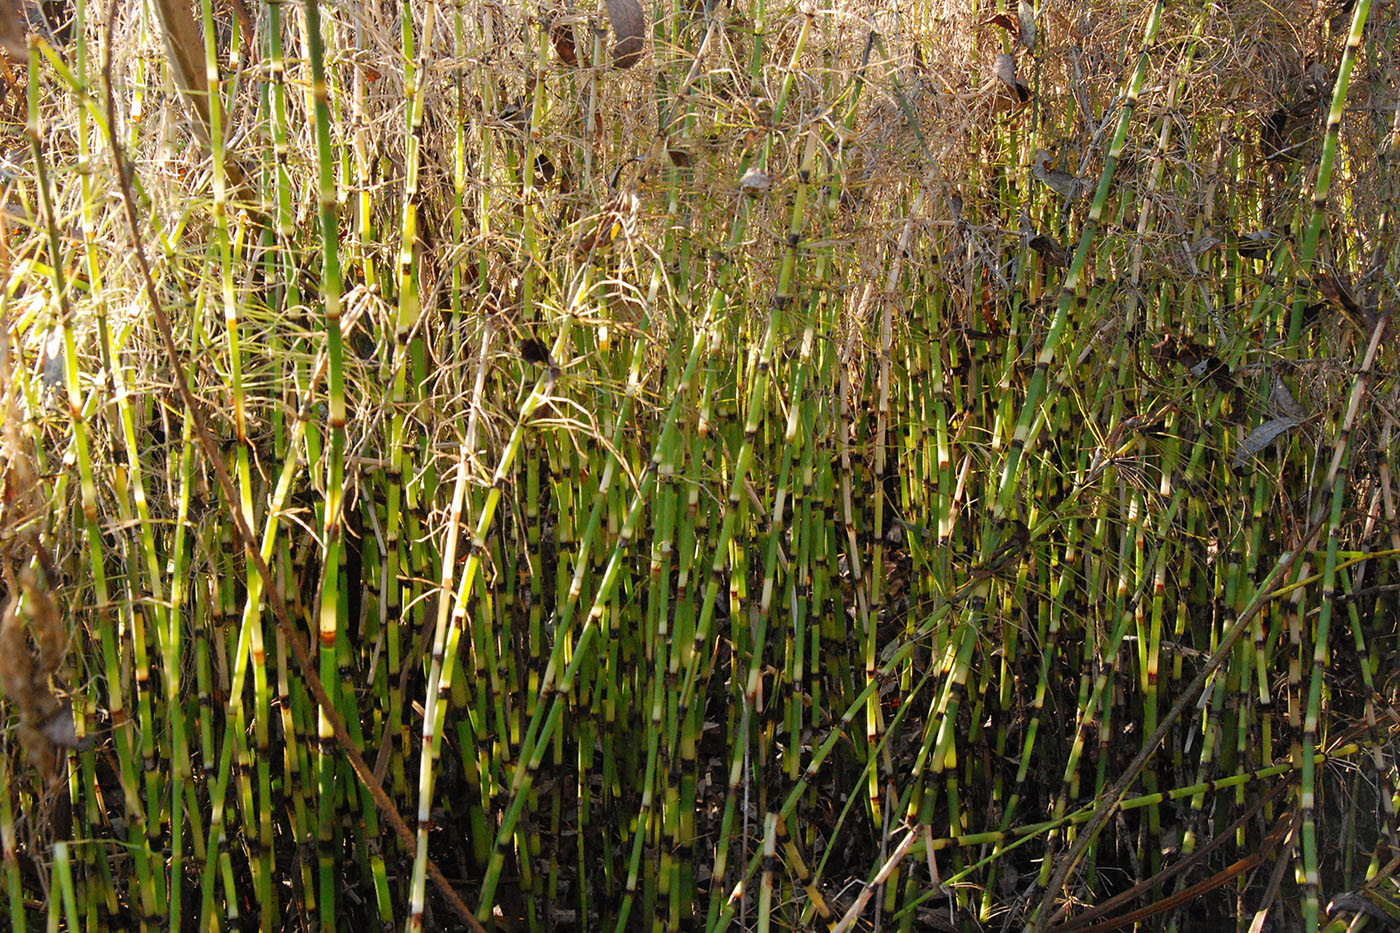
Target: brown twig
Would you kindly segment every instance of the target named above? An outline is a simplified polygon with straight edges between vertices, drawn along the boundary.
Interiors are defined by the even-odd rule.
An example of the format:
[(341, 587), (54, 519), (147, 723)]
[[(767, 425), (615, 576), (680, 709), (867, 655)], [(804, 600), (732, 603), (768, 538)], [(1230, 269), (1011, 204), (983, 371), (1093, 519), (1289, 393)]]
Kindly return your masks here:
[[(1297, 811), (1291, 810), (1280, 818), (1273, 831), (1264, 840), (1260, 850), (1236, 861), (1210, 877), (1154, 903), (1092, 925), (1062, 928), (1080, 933), (1106, 933), (1123, 928), (1180, 907), (1225, 884), (1260, 865), (1285, 839), (1293, 829), (1297, 818)], [(1222, 834), (1223, 839), (1230, 834)]]
[[(1123, 892), (1099, 904), (1064, 924), (1054, 927), (1050, 933), (1082, 933), (1089, 929), (1110, 929), (1110, 925), (1121, 926), (1135, 911), (1110, 918), (1117, 909), (1130, 903), (1155, 888), (1203, 863), (1214, 851), (1234, 841), (1236, 831), (1255, 816), (1264, 805), (1272, 801), (1293, 785), (1288, 781), (1280, 781), (1230, 825), (1219, 831), (1211, 841), (1177, 863), (1167, 867)], [(1271, 849), (1272, 833), (1261, 848), (1261, 854)], [(1167, 898), (1157, 904), (1166, 903)]]

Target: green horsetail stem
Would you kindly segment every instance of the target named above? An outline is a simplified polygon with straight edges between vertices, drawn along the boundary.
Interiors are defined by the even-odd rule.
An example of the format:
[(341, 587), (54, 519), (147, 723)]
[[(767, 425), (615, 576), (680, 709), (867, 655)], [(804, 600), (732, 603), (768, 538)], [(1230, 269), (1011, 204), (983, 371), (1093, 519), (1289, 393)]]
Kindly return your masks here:
[(98, 522), (97, 495), (75, 334), (57, 218), (39, 124), (39, 57), (42, 40), (30, 37), (27, 133), (34, 165), (40, 210), (47, 236), (53, 292), (58, 305), (58, 322), (62, 332), (64, 387), (80, 481), (82, 517), (89, 569), (92, 577), (108, 694), (107, 700), (117, 746), (122, 791), (133, 818), (128, 825), (128, 839), (136, 859), (137, 869), (135, 894), (145, 917), (156, 917), (155, 889), (146, 839), (145, 808), (140, 804), (138, 774), (140, 751), (135, 747), (134, 724), (123, 695), (114, 608), (105, 572), (102, 537)]
[[(446, 594), (452, 592), (451, 572), (455, 566), (455, 555), (468, 473), (469, 449), (464, 443), (459, 450), (459, 461), (449, 517), (449, 535), (446, 542), (433, 642), (428, 694), (425, 706), (425, 734), (430, 724), (435, 725), (443, 661), (447, 648), (449, 614), (453, 611)], [(430, 809), (434, 759), (438, 732), (423, 736), (424, 752), (421, 772), (417, 843), (410, 900), (409, 929), (421, 929), (427, 858), (427, 830), (431, 823)]]
[(1329, 657), (1327, 637), (1335, 602), (1340, 527), (1347, 486), (1348, 460), (1352, 449), (1351, 434), (1361, 402), (1367, 391), (1370, 374), (1382, 336), (1390, 320), (1389, 314), (1382, 314), (1376, 323), (1356, 375), (1344, 414), (1338, 426), (1332, 457), (1323, 486), (1331, 494), (1326, 521), (1327, 547), (1322, 580), (1320, 609), (1316, 624), (1315, 645), (1303, 727), (1300, 802), (1302, 823), (1301, 832), (1304, 876), (1303, 883), (1303, 914), (1305, 930), (1317, 930), (1320, 913), (1320, 878), (1316, 821), (1315, 753), (1320, 727), (1323, 681)]
[[(392, 412), (386, 443), (388, 451), (384, 584), (385, 621), (390, 648), (388, 729), (398, 728), (403, 719), (405, 703), (395, 671), (402, 664), (405, 676), (408, 669), (401, 657), (402, 590), (400, 561), (405, 557), (403, 505), (413, 503), (403, 477), (416, 473), (414, 442), (410, 439), (408, 403), (418, 394), (409, 392), (409, 380), (416, 375), (412, 357), (421, 355), (419, 272), (415, 256), (419, 243), (420, 179), (424, 100), (428, 49), (435, 20), (435, 5), (427, 5), (422, 55), (415, 54), (413, 4), (405, 2), (399, 14), (404, 74), (405, 120), (403, 188), (396, 273), (398, 301), (393, 327)], [(410, 928), (421, 921), (423, 888), (426, 877), (426, 800), (421, 797), (410, 899)], [(381, 854), (374, 855), (373, 872), (385, 923), (393, 915), (388, 898), (386, 864)], [(428, 579), (432, 570), (417, 559), (418, 549), (410, 547), (410, 576)], [(438, 596), (439, 630), (446, 610), (447, 576), (452, 563), (449, 556), (443, 566), (443, 592)], [(456, 519), (452, 520), (447, 555), (455, 553)], [(364, 224), (369, 224), (368, 185), (363, 206)], [(434, 666), (439, 663), (440, 642), (434, 641)], [(453, 512), (460, 514), (460, 500), (454, 491)], [(422, 766), (430, 768), (431, 760), (425, 753)], [(364, 77), (358, 68), (356, 81), (362, 85)], [(431, 692), (434, 677), (429, 673)]]
[[(92, 175), (92, 112), (86, 101), (89, 88), (86, 3), (79, 2), (74, 5), (74, 89), (80, 94), (76, 117), (82, 211), (80, 219), (90, 294), (96, 304), (99, 348), (125, 451), (129, 478), (126, 484), (135, 510), (147, 593), (143, 594), (133, 586), (142, 578), (138, 573), (129, 574), (127, 591), (132, 608), (131, 625), (138, 688), (138, 720), (141, 724), (145, 806), (147, 813), (168, 811), (177, 844), (184, 819), (183, 779), (188, 773), (184, 720), (178, 702), (166, 707), (171, 738), (169, 752), (174, 758), (174, 770), (157, 762), (159, 726), (152, 708), (152, 684), (146, 640), (145, 610), (151, 612), (166, 676), (164, 686), (165, 696), (180, 696), (179, 634), (172, 632), (178, 622), (167, 605), (157, 544), (157, 531), (152, 519), (132, 402), (126, 383), (128, 366), (120, 361), (120, 349), (130, 330), (114, 335), (108, 316), (109, 302), (97, 240), (98, 206)], [(152, 878), (156, 902), (167, 901), (171, 923), (179, 925), (181, 913), (181, 889), (152, 865)], [(147, 823), (147, 846), (153, 851), (160, 850), (159, 823)], [(86, 845), (76, 850), (82, 865), (91, 870), (99, 854)], [(132, 520), (125, 497), (117, 497), (117, 508), (124, 521)], [(180, 847), (176, 844), (170, 878), (179, 879)], [(168, 785), (160, 779), (167, 773), (172, 777)], [(91, 762), (84, 762), (83, 769), (91, 769)]]
[(1296, 348), (1301, 335), (1303, 314), (1307, 302), (1303, 280), (1314, 273), (1313, 264), (1317, 251), (1321, 230), (1327, 211), (1332, 175), (1340, 141), (1340, 132), (1350, 80), (1369, 15), (1371, 0), (1361, 0), (1354, 6), (1344, 51), (1340, 62), (1327, 116), (1326, 129), (1312, 197), (1312, 207), (1297, 263), (1298, 282), (1292, 303), (1288, 329), (1288, 346)]
[[(327, 426), (330, 439), (323, 475), (325, 500), (321, 506), (322, 568), (317, 614), (317, 631), (320, 662), (319, 675), (332, 708), (339, 713), (342, 702), (353, 704), (353, 692), (342, 698), (337, 683), (343, 521), (342, 506), (345, 488), (344, 458), (346, 414), (343, 340), (341, 325), (342, 297), (335, 156), (331, 136), (331, 113), (325, 64), (324, 39), (318, 0), (307, 0), (305, 6), (307, 47), (318, 166), (317, 185), (322, 268), (321, 299), (328, 366)], [(336, 784), (336, 762), (332, 751), (334, 732), (327, 709), (321, 709), (318, 722), (319, 754), (317, 764), (317, 835), (319, 874), (320, 922), (327, 927), (336, 926), (336, 891), (333, 845)]]
[[(230, 235), (222, 86), (215, 41), (213, 8), (209, 0), (201, 0), (211, 149), (213, 165), (213, 205), (214, 239), (227, 346), (233, 417), (235, 474), (238, 482), (238, 501), (228, 506), (241, 510), (250, 526), (254, 523), (252, 482), (244, 378), (245, 363), (240, 338), (241, 323), (234, 281), (234, 238)], [(270, 777), (269, 769), (271, 702), (260, 617), (254, 611), (240, 630), (240, 646), (246, 641), (254, 677), (253, 746), (250, 750), (245, 739), (246, 723), (240, 690), (229, 694), (230, 733), (226, 738), (238, 738), (238, 780), (244, 824), (256, 839), (251, 867), (256, 898), (264, 922), (275, 922)], [(236, 668), (243, 666), (245, 654), (241, 649), (234, 662)], [(259, 778), (256, 802), (252, 782), (255, 769)], [(236, 238), (243, 239), (241, 225)]]

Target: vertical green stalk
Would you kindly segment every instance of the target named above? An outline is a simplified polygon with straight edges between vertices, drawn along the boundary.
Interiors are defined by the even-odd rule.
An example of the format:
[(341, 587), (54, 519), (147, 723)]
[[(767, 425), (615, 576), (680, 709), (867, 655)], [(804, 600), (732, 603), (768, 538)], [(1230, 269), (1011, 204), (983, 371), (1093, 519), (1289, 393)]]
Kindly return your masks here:
[(1288, 346), (1296, 348), (1300, 336), (1310, 283), (1306, 281), (1311, 272), (1322, 226), (1326, 217), (1332, 173), (1340, 141), (1340, 131), (1350, 79), (1369, 14), (1370, 0), (1358, 0), (1352, 11), (1352, 18), (1328, 113), (1324, 141), (1312, 198), (1312, 209), (1298, 259), (1298, 281), (1295, 291), (1288, 331)]
[(40, 40), (31, 39), (28, 69), (28, 115), (26, 130), (34, 163), (40, 210), (47, 234), (51, 285), (58, 307), (63, 346), (64, 387), (80, 484), (82, 516), (88, 561), (97, 608), (97, 621), (108, 691), (108, 708), (113, 724), (123, 794), (129, 815), (128, 837), (136, 864), (137, 889), (134, 895), (145, 917), (156, 917), (156, 894), (147, 839), (145, 809), (140, 802), (137, 756), (133, 724), (122, 693), (123, 678), (112, 602), (107, 580), (102, 534), (98, 521), (98, 496), (88, 431), (67, 276), (64, 271), (66, 259), (58, 232), (58, 223), (40, 129), (39, 62)]
[(1348, 461), (1351, 451), (1351, 435), (1381, 339), (1389, 321), (1389, 315), (1382, 315), (1373, 330), (1370, 341), (1354, 381), (1346, 410), (1339, 426), (1325, 483), (1331, 489), (1327, 526), (1327, 548), (1322, 577), (1321, 603), (1314, 636), (1314, 650), (1303, 729), (1300, 800), (1302, 815), (1301, 835), (1304, 875), (1303, 882), (1303, 928), (1310, 933), (1318, 928), (1321, 880), (1318, 859), (1318, 844), (1315, 814), (1317, 742), (1319, 737), (1323, 684), (1329, 653), (1328, 634), (1335, 603), (1339, 537), (1348, 478)]
[[(320, 662), (319, 677), (333, 706), (339, 706), (337, 646), (340, 597), (340, 576), (346, 411), (341, 316), (342, 295), (338, 231), (338, 208), (335, 171), (337, 162), (333, 146), (319, 0), (305, 0), (306, 30), (318, 165), (318, 199), (322, 254), (321, 296), (328, 367), (328, 428), (330, 439), (324, 476), (325, 501), (322, 507), (322, 573), (317, 621)], [(336, 927), (335, 894), (337, 887), (333, 841), (335, 814), (335, 759), (330, 750), (334, 744), (334, 731), (323, 709), (318, 718), (318, 736), (321, 746), (317, 767), (318, 803), (318, 856), (320, 868), (321, 923), (328, 928)]]

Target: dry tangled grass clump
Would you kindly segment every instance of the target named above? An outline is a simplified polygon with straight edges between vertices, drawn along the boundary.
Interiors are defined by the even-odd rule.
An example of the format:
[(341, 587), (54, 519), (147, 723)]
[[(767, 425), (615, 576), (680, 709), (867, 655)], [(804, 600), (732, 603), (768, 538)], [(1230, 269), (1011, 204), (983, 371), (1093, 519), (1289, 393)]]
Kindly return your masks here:
[[(866, 83), (846, 129), (834, 128), (825, 155), (843, 159), (841, 208), (846, 233), (835, 245), (860, 262), (857, 250), (893, 241), (899, 220), (882, 220), (914, 184), (937, 185), (940, 219), (985, 227), (972, 262), (1001, 266), (1020, 248), (1010, 199), (1033, 197), (1031, 167), (1041, 147), (1088, 192), (1102, 167), (1117, 99), (1148, 7), (1083, 4), (1047, 10), (1026, 47), (1010, 14), (975, 15), (966, 3), (932, 3), (913, 12), (873, 5), (769, 14), (764, 61), (751, 68), (753, 24), (743, 9), (726, 5), (700, 59), (690, 57), (705, 30), (703, 11), (680, 6), (650, 26), (653, 71), (681, 75), (699, 66), (684, 100), (697, 117), (682, 121), (645, 73), (589, 70), (539, 39), (543, 24), (572, 33), (568, 49), (584, 49), (585, 66), (603, 19), (492, 4), (463, 8), (468, 37), (456, 42), (453, 18), (435, 17), (433, 34), (414, 38), (425, 70), (415, 78), (422, 109), (417, 192), (424, 276), (440, 289), (445, 280), (433, 272), (485, 257), (483, 303), (510, 309), (522, 259), (519, 244), (499, 243), (473, 213), (472, 202), (523, 212), (522, 192), (498, 185), (493, 174), (532, 137), (535, 178), (528, 200), (540, 230), (531, 263), (548, 272), (569, 268), (591, 248), (623, 188), (638, 198), (626, 228), (632, 250), (665, 234), (671, 188), (655, 183), (667, 160), (654, 157), (657, 147), (690, 163), (682, 199), (701, 223), (730, 204), (746, 153), (769, 149), (776, 196), (793, 190), (804, 134), (833, 119), (831, 89)], [(1276, 169), (1274, 163), (1305, 164), (1316, 156), (1331, 73), (1321, 62), (1341, 25), (1320, 5), (1302, 29), (1292, 11), (1264, 4), (1232, 4), (1229, 8), (1169, 9), (1157, 43), (1165, 61), (1189, 60), (1190, 72), (1165, 112), (1169, 65), (1141, 100), (1146, 126), (1165, 119), (1186, 131), (1160, 152), (1146, 133), (1131, 140), (1115, 176), (1125, 204), (1164, 199), (1168, 221), (1143, 245), (1133, 237), (1131, 212), (1108, 233), (1126, 253), (1141, 245), (1182, 273), (1180, 238), (1226, 234), (1219, 214), (1226, 199), (1259, 200), (1259, 227), (1284, 228), (1307, 175)], [(407, 120), (400, 27), (389, 10), (370, 4), (327, 10), (327, 21), (346, 42), (330, 53), (330, 76), (342, 98), (335, 143), (356, 154), (338, 194), (347, 209), (363, 197), (375, 229), (388, 230), (402, 214)], [(185, 205), (209, 198), (207, 150), (188, 139), (189, 116), (160, 102), (143, 94), (133, 137), (144, 173), (167, 183), (151, 186), (152, 207), (197, 245), (209, 230)], [(1355, 159), (1344, 194), (1359, 218), (1373, 220), (1385, 204), (1374, 155), (1385, 134), (1385, 91), (1373, 85), (1390, 63), (1367, 60), (1352, 93), (1357, 120), (1346, 128)], [(316, 152), (305, 62), (288, 65), (287, 168), (295, 197), (293, 216), (305, 224), (314, 216)], [(219, 34), (224, 62), (247, 73), (226, 105), (230, 156), (267, 142), (257, 91), (270, 66), (265, 54), (250, 61), (225, 27)], [(134, 90), (163, 58), (162, 48), (136, 7), (119, 7), (114, 54), (119, 85)], [(781, 125), (771, 124), (771, 108), (789, 68), (799, 69)], [(995, 76), (995, 58), (1011, 57), (1025, 100), (1018, 100)], [(819, 14), (823, 24), (795, 62), (786, 57), (804, 22)], [(444, 236), (455, 201), (462, 201), (469, 240)], [(768, 197), (761, 230), (781, 226), (782, 198)], [(393, 245), (372, 239), (360, 245), (391, 265)], [(1037, 139), (1037, 147), (1006, 150), (1007, 133)], [(630, 38), (612, 43), (626, 59), (640, 54)], [(1150, 174), (1162, 170), (1178, 182), (1167, 192)], [(994, 268), (973, 271), (1003, 285), (1009, 281)], [(777, 245), (755, 243), (757, 257), (776, 255)]]

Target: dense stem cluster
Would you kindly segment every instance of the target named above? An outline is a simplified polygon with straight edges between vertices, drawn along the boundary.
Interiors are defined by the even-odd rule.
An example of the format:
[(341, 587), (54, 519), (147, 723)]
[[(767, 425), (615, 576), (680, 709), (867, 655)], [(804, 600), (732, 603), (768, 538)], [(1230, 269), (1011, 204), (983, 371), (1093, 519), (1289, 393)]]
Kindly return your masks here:
[(1396, 348), (1399, 25), (1365, 0), (1301, 26), (1261, 3), (1228, 19), (1215, 7), (943, 3), (826, 10), (761, 1), (604, 6), (559, 4), (401, 2), (393, 11), (313, 0), (164, 11), (74, 0), (66, 28), (34, 27), (1, 81), (26, 81), (26, 100), (0, 99), (17, 155), (0, 179), (0, 688), (5, 694), (0, 780), (3, 910), (13, 928), (802, 929), (1197, 929), (1210, 920), (1329, 931), (1396, 897), (1397, 686)]

